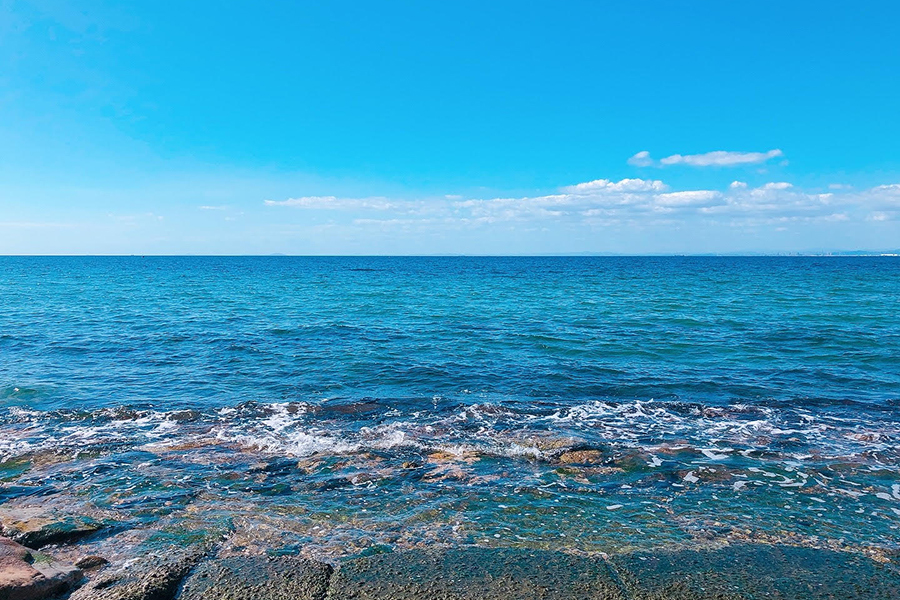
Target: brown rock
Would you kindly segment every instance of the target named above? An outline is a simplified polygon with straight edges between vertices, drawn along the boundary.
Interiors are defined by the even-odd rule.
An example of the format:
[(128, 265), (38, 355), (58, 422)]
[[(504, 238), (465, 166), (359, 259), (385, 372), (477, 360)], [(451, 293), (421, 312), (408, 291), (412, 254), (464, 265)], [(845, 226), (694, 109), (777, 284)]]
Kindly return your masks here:
[(46, 555), (32, 551), (7, 538), (0, 538), (0, 600), (36, 600), (63, 593), (82, 579), (82, 572), (74, 566), (57, 563)]
[(565, 452), (559, 456), (558, 461), (563, 464), (595, 464), (603, 462), (604, 456), (600, 450), (576, 450)]
[(470, 464), (477, 462), (480, 458), (476, 451), (466, 451), (458, 454), (445, 451), (438, 451), (427, 455), (429, 462), (437, 463), (454, 462), (463, 462)]
[(109, 561), (100, 556), (94, 555), (89, 555), (79, 559), (75, 564), (78, 568), (86, 570), (96, 568), (108, 564)]

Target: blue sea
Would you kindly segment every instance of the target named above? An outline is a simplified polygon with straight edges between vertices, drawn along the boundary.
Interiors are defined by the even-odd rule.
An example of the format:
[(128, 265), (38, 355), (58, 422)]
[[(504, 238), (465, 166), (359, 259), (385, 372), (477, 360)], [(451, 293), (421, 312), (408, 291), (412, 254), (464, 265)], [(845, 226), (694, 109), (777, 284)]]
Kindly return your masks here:
[(900, 258), (881, 257), (0, 257), (0, 504), (93, 514), (121, 525), (94, 544), (124, 556), (160, 531), (222, 531), (231, 550), (337, 557), (435, 545), (547, 548), (592, 552), (750, 540), (895, 553), (900, 534)]

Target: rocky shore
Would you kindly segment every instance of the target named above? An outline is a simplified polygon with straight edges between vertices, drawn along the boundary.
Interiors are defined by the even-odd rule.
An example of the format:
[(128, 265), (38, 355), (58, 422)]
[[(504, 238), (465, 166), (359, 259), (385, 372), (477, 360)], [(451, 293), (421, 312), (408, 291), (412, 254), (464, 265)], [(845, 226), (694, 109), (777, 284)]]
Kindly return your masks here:
[[(900, 599), (900, 569), (889, 557), (876, 560), (859, 553), (793, 546), (749, 543), (688, 548), (680, 547), (606, 555), (518, 548), (438, 547), (393, 552), (376, 550), (367, 555), (357, 555), (333, 565), (297, 555), (223, 553), (225, 534), (213, 532), (177, 536), (127, 560), (107, 561), (104, 557), (86, 554), (70, 562), (53, 556), (76, 557), (85, 536), (102, 535), (103, 524), (95, 521), (8, 513), (1, 517), (4, 537), (0, 538), (0, 600), (36, 600), (62, 598), (73, 600), (436, 600), (588, 599), (603, 600), (728, 600), (770, 598), (805, 600)], [(56, 543), (47, 554), (10, 539), (37, 545)]]

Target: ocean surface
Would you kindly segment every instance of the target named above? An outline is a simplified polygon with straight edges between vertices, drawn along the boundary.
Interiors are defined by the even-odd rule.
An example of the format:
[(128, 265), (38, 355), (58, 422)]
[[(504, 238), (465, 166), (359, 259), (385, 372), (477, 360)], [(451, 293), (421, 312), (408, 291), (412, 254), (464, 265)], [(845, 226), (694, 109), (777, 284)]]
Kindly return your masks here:
[(809, 258), (654, 258), (0, 257), (0, 504), (100, 515), (121, 525), (92, 543), (124, 556), (160, 532), (223, 531), (232, 552), (300, 553), (330, 558), (435, 544), (530, 547), (595, 552), (752, 539), (880, 552), (898, 551), (900, 503), (900, 259), (887, 257)]

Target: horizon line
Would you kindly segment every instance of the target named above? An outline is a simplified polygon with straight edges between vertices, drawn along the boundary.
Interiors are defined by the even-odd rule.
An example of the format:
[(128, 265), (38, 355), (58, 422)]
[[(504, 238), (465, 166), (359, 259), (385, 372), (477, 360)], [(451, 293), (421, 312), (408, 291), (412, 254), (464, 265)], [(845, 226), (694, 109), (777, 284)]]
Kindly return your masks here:
[(552, 257), (565, 258), (605, 257), (610, 258), (714, 257), (752, 258), (757, 257), (900, 257), (900, 250), (888, 251), (847, 250), (849, 251), (815, 251), (753, 252), (657, 253), (578, 252), (502, 254), (454, 253), (409, 254), (291, 254), (283, 253), (247, 254), (217, 254), (189, 253), (185, 254), (141, 253), (124, 254), (120, 253), (100, 254), (89, 253), (75, 254), (50, 253), (44, 254), (0, 254), (0, 258), (175, 258), (183, 257), (202, 258), (548, 258)]

